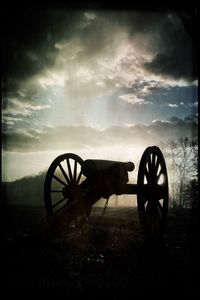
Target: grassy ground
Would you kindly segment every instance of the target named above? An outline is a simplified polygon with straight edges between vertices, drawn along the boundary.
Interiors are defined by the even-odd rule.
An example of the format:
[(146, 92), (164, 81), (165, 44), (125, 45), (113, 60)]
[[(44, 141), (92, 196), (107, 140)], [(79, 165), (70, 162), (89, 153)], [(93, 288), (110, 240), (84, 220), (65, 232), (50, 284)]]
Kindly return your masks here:
[[(190, 220), (190, 210), (179, 211), (171, 210), (169, 212), (167, 229), (162, 240), (155, 242), (145, 240), (142, 233), (138, 219), (136, 208), (108, 208), (103, 218), (100, 217), (101, 213), (101, 208), (93, 208), (89, 222), (80, 229), (75, 230), (71, 228), (61, 232), (58, 236), (53, 236), (44, 241), (33, 238), (30, 231), (18, 234), (7, 236), (7, 241), (0, 247), (5, 251), (4, 272), (6, 281), (3, 285), (9, 288), (31, 289), (44, 288), (55, 288), (60, 292), (87, 295), (112, 295), (111, 299), (123, 299), (129, 294), (142, 296), (157, 295), (169, 295), (186, 296), (193, 300), (198, 290), (196, 284), (197, 268), (195, 268), (197, 261), (196, 240), (191, 239)], [(38, 221), (42, 216), (42, 212), (38, 212)], [(28, 214), (26, 210), (26, 219)]]

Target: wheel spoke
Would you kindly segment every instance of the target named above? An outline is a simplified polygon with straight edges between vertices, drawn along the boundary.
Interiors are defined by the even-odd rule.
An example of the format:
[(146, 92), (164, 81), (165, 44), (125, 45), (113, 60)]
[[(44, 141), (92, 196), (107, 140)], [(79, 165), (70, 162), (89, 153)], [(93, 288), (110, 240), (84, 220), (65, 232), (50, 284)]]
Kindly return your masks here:
[(149, 175), (151, 175), (149, 178), (150, 180), (154, 178), (153, 177), (155, 178), (156, 174), (155, 163), (155, 157), (152, 153), (151, 156), (148, 157), (148, 162), (147, 160), (148, 167), (149, 173), (148, 171)]
[(66, 158), (68, 169), (69, 173), (69, 177), (72, 182), (73, 180), (72, 173), (70, 164), (69, 159), (70, 158)]
[[(157, 171), (158, 173), (158, 168), (160, 163), (158, 157), (154, 154), (156, 153), (153, 153), (152, 164), (151, 168), (152, 178), (153, 176), (155, 180), (156, 179)], [(156, 159), (157, 157), (157, 161)]]
[(155, 174), (157, 175), (159, 164), (160, 163), (158, 158), (157, 156), (157, 160), (155, 166)]
[(67, 187), (67, 184), (64, 182), (54, 174), (53, 177), (55, 179), (63, 185)]
[(82, 175), (82, 171), (81, 170), (77, 179), (77, 184), (78, 184)]
[(149, 172), (151, 172), (152, 169), (151, 158), (149, 155), (147, 163), (148, 165)]
[(163, 173), (162, 170), (162, 168), (161, 168), (157, 176), (156, 177), (156, 181), (158, 182), (162, 173)]
[(74, 182), (76, 182), (77, 172), (77, 161), (75, 161), (74, 166)]
[[(155, 165), (152, 164), (152, 163), (153, 162), (155, 157), (153, 155), (152, 160), (151, 164), (150, 162), (151, 158), (150, 160), (150, 155), (147, 163), (147, 164), (145, 168), (145, 172), (144, 172), (146, 176), (148, 184), (149, 183), (155, 182), (156, 178), (156, 172)], [(147, 168), (148, 166), (148, 170)]]
[(63, 198), (59, 201), (53, 205), (52, 204), (52, 208), (54, 208), (65, 200), (66, 200), (66, 197)]
[(147, 169), (147, 165), (146, 164), (144, 173), (146, 177), (148, 184), (150, 181), (150, 176), (148, 175), (150, 175)]
[(155, 153), (153, 153), (152, 156), (152, 165), (155, 170)]
[(68, 184), (70, 183), (70, 181), (68, 177), (61, 164), (59, 164), (59, 167), (62, 173)]

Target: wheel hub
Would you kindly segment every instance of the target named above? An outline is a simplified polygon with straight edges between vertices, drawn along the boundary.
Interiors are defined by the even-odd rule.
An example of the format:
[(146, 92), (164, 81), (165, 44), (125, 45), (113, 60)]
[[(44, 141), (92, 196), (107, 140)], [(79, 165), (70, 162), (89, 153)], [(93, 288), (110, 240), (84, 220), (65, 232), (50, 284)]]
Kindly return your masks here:
[(79, 189), (79, 187), (75, 184), (71, 183), (66, 187), (64, 187), (62, 192), (64, 197), (69, 199), (70, 200), (74, 199), (77, 194), (77, 193)]

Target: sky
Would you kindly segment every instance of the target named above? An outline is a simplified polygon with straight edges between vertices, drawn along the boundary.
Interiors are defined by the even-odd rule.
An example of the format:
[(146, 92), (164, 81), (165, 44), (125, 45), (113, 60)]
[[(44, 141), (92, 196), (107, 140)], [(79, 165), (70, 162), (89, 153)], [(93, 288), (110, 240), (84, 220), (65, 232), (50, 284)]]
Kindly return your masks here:
[(61, 153), (73, 152), (85, 158), (96, 157), (110, 159), (138, 161), (146, 146), (159, 143), (168, 139), (177, 139), (181, 136), (195, 137), (197, 133), (198, 113), (197, 72), (196, 67), (195, 42), (193, 34), (193, 20), (191, 12), (171, 10), (113, 9), (100, 8), (89, 6), (73, 9), (63, 5), (55, 5), (37, 6), (29, 5), (15, 11), (7, 9), (4, 13), (4, 21), (2, 85), (2, 174), (3, 180), (10, 181), (39, 172), (47, 168), (53, 159)]

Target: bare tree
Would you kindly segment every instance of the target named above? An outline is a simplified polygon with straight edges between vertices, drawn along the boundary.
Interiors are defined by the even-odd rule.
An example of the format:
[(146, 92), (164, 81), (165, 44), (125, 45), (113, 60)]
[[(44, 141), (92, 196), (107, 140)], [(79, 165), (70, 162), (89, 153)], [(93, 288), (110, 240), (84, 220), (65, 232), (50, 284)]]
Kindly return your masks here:
[(166, 158), (166, 162), (168, 170), (169, 179), (170, 187), (170, 206), (174, 206), (185, 207), (191, 206), (191, 199), (188, 193), (188, 187), (197, 172), (197, 166), (198, 164), (197, 159), (198, 155), (197, 142), (196, 140), (191, 140), (187, 137), (183, 137), (177, 141), (170, 141), (161, 144), (162, 150)]
[(192, 167), (191, 160), (191, 152), (192, 154), (191, 144), (190, 140), (186, 137), (185, 138), (181, 138), (179, 144), (180, 142), (180, 162), (179, 171), (180, 189), (180, 193), (179, 191), (180, 197), (179, 202), (179, 206), (182, 207), (184, 206), (184, 188), (187, 184), (189, 182), (187, 182), (190, 177)]

